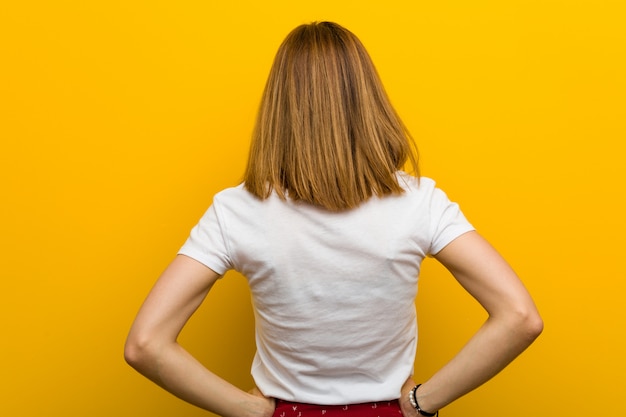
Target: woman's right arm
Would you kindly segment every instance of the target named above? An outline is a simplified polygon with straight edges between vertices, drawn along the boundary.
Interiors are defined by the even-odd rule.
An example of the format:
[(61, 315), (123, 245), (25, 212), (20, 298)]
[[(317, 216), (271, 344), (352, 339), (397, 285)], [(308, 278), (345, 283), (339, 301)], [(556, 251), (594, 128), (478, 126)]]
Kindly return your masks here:
[(217, 273), (189, 257), (179, 254), (163, 273), (144, 302), (132, 326), (127, 339), (124, 352), (126, 361), (139, 372), (171, 393), (188, 402), (212, 412), (227, 417), (270, 417), (274, 410), (274, 400), (263, 396), (256, 390), (246, 393), (212, 373), (177, 343), (177, 337), (188, 320), (202, 302), (213, 285), (219, 277)]
[[(543, 330), (543, 323), (531, 297), (514, 271), (496, 250), (476, 232), (467, 232), (456, 239), (434, 256), (453, 274), (457, 280), (485, 309), (489, 316), (485, 323), (452, 360), (421, 385), (416, 393), (417, 401), (422, 409), (428, 412), (436, 411), (484, 383), (497, 374), (530, 345)], [(408, 391), (415, 385), (410, 381), (404, 385), (401, 401), (404, 417), (414, 417), (418, 414), (408, 401)]]

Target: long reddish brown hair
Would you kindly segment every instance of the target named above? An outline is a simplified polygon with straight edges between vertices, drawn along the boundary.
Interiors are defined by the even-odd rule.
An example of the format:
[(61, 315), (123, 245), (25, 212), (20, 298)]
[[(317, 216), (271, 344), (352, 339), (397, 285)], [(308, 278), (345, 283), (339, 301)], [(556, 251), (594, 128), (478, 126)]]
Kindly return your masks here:
[(413, 140), (391, 104), (369, 55), (357, 37), (345, 28), (330, 22), (318, 22), (299, 26), (288, 35), (278, 50), (264, 91), (252, 140), (247, 168), (244, 176), (245, 188), (260, 198), (265, 199), (274, 191), (282, 198), (303, 201), (335, 211), (353, 208), (373, 196), (403, 193), (395, 173), (409, 162), (415, 175), (419, 175), (417, 155)]

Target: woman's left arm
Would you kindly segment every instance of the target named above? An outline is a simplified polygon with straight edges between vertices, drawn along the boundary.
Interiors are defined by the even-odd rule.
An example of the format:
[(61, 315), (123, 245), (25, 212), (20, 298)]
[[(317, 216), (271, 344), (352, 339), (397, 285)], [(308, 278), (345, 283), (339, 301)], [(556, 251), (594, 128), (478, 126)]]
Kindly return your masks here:
[[(416, 395), (419, 405), (428, 412), (441, 408), (482, 384), (498, 373), (531, 344), (543, 329), (543, 323), (531, 297), (517, 275), (509, 265), (489, 243), (476, 232), (469, 232), (458, 237), (435, 256), (454, 276), (458, 281), (485, 309), (489, 315), (485, 323), (451, 361), (437, 372), (417, 390)], [(408, 400), (408, 392), (414, 385), (410, 379), (403, 388), (401, 403), (405, 417), (417, 415)]]
[(188, 402), (214, 413), (227, 417), (270, 417), (274, 410), (274, 399), (263, 397), (256, 389), (251, 393), (246, 393), (212, 373), (177, 343), (177, 337), (188, 320), (200, 305), (220, 275), (197, 261), (183, 255), (178, 255), (162, 274), (143, 304), (132, 326), (127, 339), (124, 352), (126, 361), (139, 372), (171, 393)]

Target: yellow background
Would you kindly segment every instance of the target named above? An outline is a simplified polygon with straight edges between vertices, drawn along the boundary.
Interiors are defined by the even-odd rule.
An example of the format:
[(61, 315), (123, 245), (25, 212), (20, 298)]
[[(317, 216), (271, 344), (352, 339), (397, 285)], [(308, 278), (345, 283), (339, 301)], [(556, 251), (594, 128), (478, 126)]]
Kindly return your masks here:
[[(624, 199), (626, 32), (624, 2), (616, 0), (407, 1), (131, 1), (5, 1), (0, 9), (0, 179), (1, 183), (0, 312), (0, 416), (199, 416), (205, 413), (179, 401), (141, 377), (122, 361), (122, 345), (133, 316), (154, 280), (176, 252), (217, 191), (240, 181), (256, 110), (273, 55), (284, 36), (297, 24), (321, 19), (338, 21), (356, 33), (372, 54), (394, 104), (418, 142), (424, 174), (434, 178), (463, 209), (472, 222), (514, 265), (535, 297), (547, 325), (544, 334), (522, 357), (490, 383), (443, 410), (446, 417), (622, 415), (626, 380), (624, 236)], [(245, 389), (250, 388), (249, 365), (253, 354), (252, 315), (244, 278), (232, 273), (216, 287), (182, 336), (184, 344), (214, 371)], [(434, 261), (426, 261), (418, 303), (421, 337), (416, 368), (417, 380), (424, 380), (452, 355), (484, 319), (484, 314)]]

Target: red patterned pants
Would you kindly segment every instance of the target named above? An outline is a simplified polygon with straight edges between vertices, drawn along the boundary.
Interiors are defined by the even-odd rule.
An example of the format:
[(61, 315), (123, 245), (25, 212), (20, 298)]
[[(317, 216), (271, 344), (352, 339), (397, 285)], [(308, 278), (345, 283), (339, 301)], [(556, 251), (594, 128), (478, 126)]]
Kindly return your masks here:
[(397, 400), (345, 405), (319, 405), (291, 402), (280, 400), (276, 400), (276, 409), (272, 417), (402, 417), (402, 415), (399, 404)]

